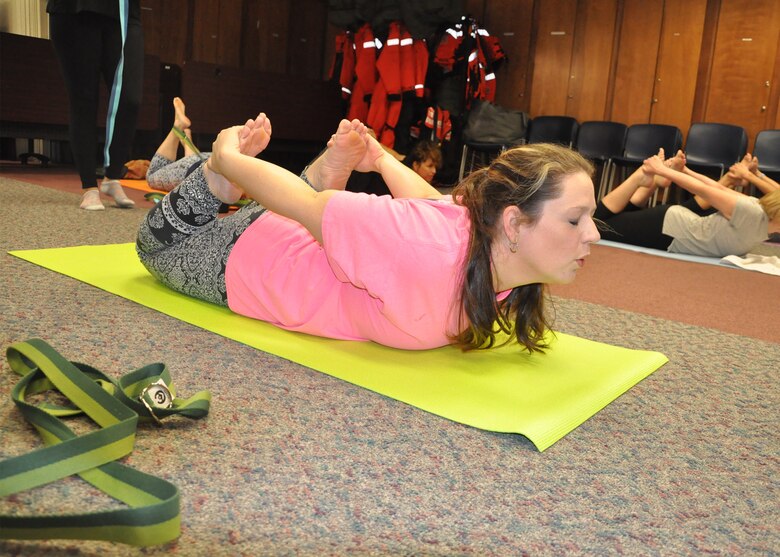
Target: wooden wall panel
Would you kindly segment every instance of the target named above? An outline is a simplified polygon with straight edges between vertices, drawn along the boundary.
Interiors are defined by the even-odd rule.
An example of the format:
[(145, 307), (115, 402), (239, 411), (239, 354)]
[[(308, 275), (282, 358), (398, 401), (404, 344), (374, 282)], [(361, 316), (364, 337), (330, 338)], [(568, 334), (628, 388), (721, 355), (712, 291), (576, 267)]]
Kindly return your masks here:
[(609, 78), (612, 62), (613, 45), (616, 31), (616, 16), (617, 0), (580, 0), (578, 6), (566, 108), (565, 114), (573, 117), (580, 121), (606, 119), (606, 109)]
[(531, 45), (534, 0), (494, 0), (487, 4), (483, 22), (484, 27), (494, 36), (498, 38), (507, 57), (496, 73), (497, 77), (496, 103), (502, 106), (519, 110), (529, 111), (529, 69), (531, 65), (530, 51)]
[[(217, 58), (221, 64), (235, 66), (240, 66), (241, 60), (241, 51), (242, 47), (241, 38), (243, 15), (243, 0), (220, 0), (219, 11), (219, 21), (217, 47)], [(196, 4), (201, 1), (197, 0)]]
[(722, 0), (712, 66), (712, 72), (705, 112), (705, 121), (731, 123), (745, 127), (750, 137), (754, 138), (757, 132), (774, 124), (770, 116), (771, 87), (775, 71), (780, 25), (780, 4), (775, 0)]
[(182, 69), (182, 96), (186, 99), (188, 114), (192, 115), (199, 134), (215, 134), (225, 127), (245, 121), (259, 110), (267, 112), (273, 124), (273, 135), (276, 140), (302, 141), (323, 143), (335, 130), (342, 115), (342, 101), (339, 88), (336, 84), (323, 82), (319, 79), (311, 79), (197, 62), (187, 62)]
[(145, 53), (160, 57), (161, 62), (171, 64), (180, 65), (189, 57), (188, 48), (190, 41), (189, 32), (192, 27), (190, 9), (190, 2), (183, 0), (170, 1), (156, 0), (141, 0), (141, 17), (144, 30)]
[(242, 67), (272, 72), (286, 73), (287, 69), (287, 57), (289, 37), (290, 8), (291, 4), (290, 0), (246, 0), (246, 14), (243, 27), (243, 48)]
[(496, 0), (465, 0), (463, 7), (465, 11), (463, 15), (470, 15), (482, 24), (484, 22), (487, 12), (490, 8), (489, 4)]
[(663, 0), (624, 0), (623, 15), (619, 31), (618, 56), (615, 77), (615, 84), (610, 119), (630, 125), (637, 123), (647, 123), (649, 119), (663, 12)]
[(289, 75), (320, 79), (322, 71), (325, 35), (327, 23), (327, 4), (319, 0), (292, 0), (292, 6), (288, 47), (288, 71)]
[(534, 117), (542, 115), (563, 115), (566, 110), (567, 96), (577, 5), (577, 0), (544, 0), (543, 5), (536, 13), (535, 25), (537, 30), (530, 104), (530, 115)]
[(241, 55), (241, 39), (243, 8), (243, 0), (196, 0), (194, 4), (194, 16), (192, 40), (192, 60), (218, 64), (235, 67), (239, 67)]
[(665, 2), (664, 13), (650, 120), (653, 123), (674, 125), (680, 128), (685, 137), (690, 126), (697, 81), (707, 4), (707, 0), (688, 0), (684, 2)]
[(222, 63), (217, 57), (217, 44), (219, 33), (219, 0), (200, 0), (195, 3), (193, 23), (191, 60), (212, 63)]

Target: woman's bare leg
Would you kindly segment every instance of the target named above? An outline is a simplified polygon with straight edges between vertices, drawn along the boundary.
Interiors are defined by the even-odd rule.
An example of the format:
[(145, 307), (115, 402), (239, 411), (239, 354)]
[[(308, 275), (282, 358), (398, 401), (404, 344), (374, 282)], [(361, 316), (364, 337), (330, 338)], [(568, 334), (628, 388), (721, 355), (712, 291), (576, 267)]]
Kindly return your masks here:
[[(641, 207), (647, 204), (648, 201), (655, 191), (658, 183), (657, 176), (645, 172), (643, 168), (639, 167), (622, 183), (607, 194), (602, 200), (605, 207), (614, 213), (619, 213), (623, 211), (629, 203)], [(663, 158), (663, 148), (659, 149), (659, 156)]]
[[(192, 142), (191, 125), (191, 121), (186, 115), (186, 108), (181, 98), (176, 97), (173, 99), (174, 115), (174, 126), (183, 132), (188, 139)], [(196, 153), (191, 148), (188, 143), (180, 140), (184, 153), (185, 157)]]

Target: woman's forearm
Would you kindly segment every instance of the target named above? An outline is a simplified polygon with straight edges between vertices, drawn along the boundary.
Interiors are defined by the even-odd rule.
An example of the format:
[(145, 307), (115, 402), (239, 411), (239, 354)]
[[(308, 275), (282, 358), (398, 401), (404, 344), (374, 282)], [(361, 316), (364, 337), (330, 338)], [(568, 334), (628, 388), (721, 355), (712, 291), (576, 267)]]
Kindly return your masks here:
[(283, 168), (265, 161), (235, 152), (227, 152), (220, 155), (218, 169), (223, 176), (242, 190), (250, 197), (271, 211), (301, 223), (321, 244), (322, 238), (322, 215), (326, 204), (335, 190), (319, 192), (313, 189), (297, 176)]
[(386, 152), (384, 155), (378, 158), (376, 162), (377, 170), (388, 187), (393, 197), (398, 198), (438, 198), (442, 196), (441, 193), (432, 186), (413, 170)]
[(780, 184), (779, 184), (765, 175), (759, 176), (750, 172), (748, 172), (743, 175), (747, 181), (758, 188), (761, 193), (765, 195), (780, 188)]

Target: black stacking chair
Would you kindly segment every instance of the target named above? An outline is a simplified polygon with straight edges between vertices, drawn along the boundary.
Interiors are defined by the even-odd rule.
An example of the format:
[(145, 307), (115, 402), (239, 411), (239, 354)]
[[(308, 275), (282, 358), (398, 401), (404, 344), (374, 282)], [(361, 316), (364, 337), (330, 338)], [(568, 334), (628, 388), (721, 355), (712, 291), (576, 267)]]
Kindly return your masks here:
[(624, 124), (610, 121), (587, 121), (580, 124), (575, 145), (577, 151), (596, 165), (599, 178), (597, 188), (598, 200), (603, 196), (610, 165), (610, 160), (614, 157), (618, 157), (623, 155), (628, 127)]
[(753, 155), (758, 158), (759, 164), (759, 170), (774, 180), (780, 182), (780, 128), (773, 130), (761, 130), (756, 137)]
[(735, 125), (716, 123), (693, 123), (689, 129), (685, 146), (686, 164), (690, 169), (717, 180), (727, 171), (731, 165), (742, 159), (747, 151), (748, 138), (745, 129)]
[(465, 175), (475, 169), (478, 160), (479, 167), (486, 166), (494, 158), (512, 145), (501, 143), (475, 141), (464, 138), (459, 172), (458, 181), (461, 181)]
[(479, 163), (483, 166), (489, 163), (492, 158), (509, 148), (524, 143), (527, 130), (528, 116), (525, 112), (502, 107), (486, 101), (476, 103), (470, 112), (462, 136), (462, 151), (458, 181), (462, 180), (465, 174), (474, 170), (476, 158), (479, 157)]
[(681, 130), (676, 126), (660, 124), (634, 124), (628, 128), (623, 156), (610, 158), (610, 171), (603, 194), (609, 193), (614, 184), (616, 179), (623, 180), (629, 172), (636, 170), (646, 158), (657, 154), (660, 148), (663, 148), (667, 156), (673, 156), (682, 146), (683, 139)]
[(540, 143), (544, 142), (561, 144), (569, 147), (573, 146), (577, 135), (578, 123), (575, 118), (566, 116), (538, 116), (530, 121), (526, 138), (526, 143)]

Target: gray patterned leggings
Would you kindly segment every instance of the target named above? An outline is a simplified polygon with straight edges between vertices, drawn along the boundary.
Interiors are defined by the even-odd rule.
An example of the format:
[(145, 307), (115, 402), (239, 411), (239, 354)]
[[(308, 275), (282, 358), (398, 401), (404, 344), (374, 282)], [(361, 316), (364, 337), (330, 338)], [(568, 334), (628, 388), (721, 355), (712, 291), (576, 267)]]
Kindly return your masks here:
[[(147, 171), (146, 179), (149, 186), (155, 189), (169, 192), (182, 182), (194, 165), (203, 159), (197, 154), (192, 154), (174, 161), (155, 152)], [(206, 152), (201, 154), (206, 158), (211, 154)]]
[(223, 218), (216, 218), (222, 202), (210, 193), (201, 164), (148, 213), (139, 230), (136, 245), (137, 252), (142, 263), (155, 278), (172, 289), (196, 298), (222, 305), (227, 305), (225, 278), (226, 263), (233, 246), (243, 231), (266, 210), (254, 202)]

